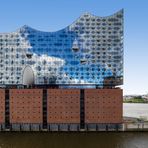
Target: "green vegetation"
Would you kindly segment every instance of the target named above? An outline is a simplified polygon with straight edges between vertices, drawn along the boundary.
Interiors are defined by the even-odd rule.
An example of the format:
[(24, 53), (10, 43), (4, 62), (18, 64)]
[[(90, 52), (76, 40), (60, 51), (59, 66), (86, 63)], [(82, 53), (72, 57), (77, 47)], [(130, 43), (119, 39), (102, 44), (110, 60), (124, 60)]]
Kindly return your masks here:
[(144, 100), (141, 96), (136, 96), (138, 97), (134, 97), (130, 99), (122, 101), (125, 103), (148, 103), (148, 102)]

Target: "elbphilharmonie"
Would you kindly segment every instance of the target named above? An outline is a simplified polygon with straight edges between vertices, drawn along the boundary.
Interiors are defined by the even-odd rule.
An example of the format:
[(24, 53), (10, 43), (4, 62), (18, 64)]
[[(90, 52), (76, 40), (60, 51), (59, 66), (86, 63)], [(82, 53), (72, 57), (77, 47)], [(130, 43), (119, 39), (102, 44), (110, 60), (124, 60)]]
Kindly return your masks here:
[(122, 90), (118, 87), (123, 84), (123, 22), (123, 10), (122, 10), (110, 16), (104, 17), (95, 16), (89, 13), (85, 13), (70, 25), (65, 28), (55, 32), (45, 32), (37, 30), (25, 25), (13, 32), (7, 33), (0, 33), (0, 115), (0, 130), (21, 131), (39, 131), (43, 130), (52, 131), (89, 131), (93, 130), (97, 131), (120, 130), (122, 123)]

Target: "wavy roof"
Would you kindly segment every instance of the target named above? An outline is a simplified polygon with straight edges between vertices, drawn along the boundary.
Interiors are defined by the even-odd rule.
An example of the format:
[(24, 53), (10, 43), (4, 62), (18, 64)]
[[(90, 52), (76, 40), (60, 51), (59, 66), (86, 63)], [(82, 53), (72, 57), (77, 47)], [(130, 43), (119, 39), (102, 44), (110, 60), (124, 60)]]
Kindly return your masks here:
[(52, 33), (58, 32), (64, 30), (73, 25), (77, 22), (82, 18), (86, 16), (84, 15), (87, 15), (91, 18), (95, 18), (106, 19), (111, 18), (117, 16), (115, 15), (123, 14), (123, 9), (122, 9), (117, 12), (111, 15), (107, 16), (97, 16), (92, 14), (88, 12), (83, 13), (80, 17), (76, 19), (73, 23), (62, 29), (55, 31), (51, 32), (53, 31), (43, 31), (35, 29), (27, 25), (24, 25), (15, 31), (6, 33), (0, 33), (1, 34), (7, 34), (11, 33), (18, 32), (23, 29), (26, 30), (30, 30), (39, 32)]

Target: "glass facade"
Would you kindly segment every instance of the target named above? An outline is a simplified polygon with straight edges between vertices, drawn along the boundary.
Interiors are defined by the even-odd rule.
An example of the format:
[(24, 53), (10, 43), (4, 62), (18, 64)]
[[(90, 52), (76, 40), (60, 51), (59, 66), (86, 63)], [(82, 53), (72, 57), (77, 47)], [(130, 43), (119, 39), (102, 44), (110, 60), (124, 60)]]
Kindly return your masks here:
[(30, 67), (32, 69), (34, 77), (34, 84), (51, 84), (86, 85), (95, 85), (102, 86), (121, 85), (123, 82), (123, 9), (113, 15), (105, 17), (100, 17), (89, 14), (91, 13), (86, 13), (79, 17), (74, 23), (67, 27), (59, 31), (55, 32), (45, 32), (36, 30), (27, 26), (23, 26), (15, 32), (7, 33), (0, 33), (0, 85), (23, 84), (23, 75), (26, 67)]

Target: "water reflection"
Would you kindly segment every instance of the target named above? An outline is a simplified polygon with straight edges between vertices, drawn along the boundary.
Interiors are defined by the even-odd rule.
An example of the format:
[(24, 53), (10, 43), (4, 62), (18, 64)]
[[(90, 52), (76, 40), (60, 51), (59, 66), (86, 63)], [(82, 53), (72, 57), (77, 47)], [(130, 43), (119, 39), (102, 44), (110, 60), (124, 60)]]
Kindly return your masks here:
[(112, 132), (106, 133), (101, 132), (99, 133), (1, 133), (0, 136), (0, 148), (148, 148), (148, 133), (144, 132), (122, 133), (110, 133)]

